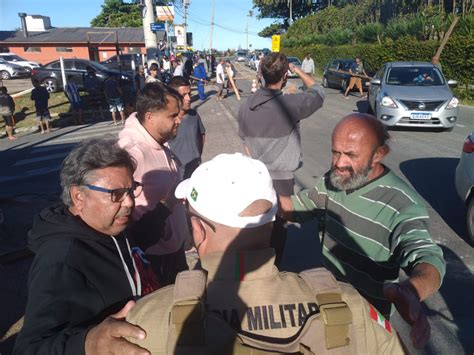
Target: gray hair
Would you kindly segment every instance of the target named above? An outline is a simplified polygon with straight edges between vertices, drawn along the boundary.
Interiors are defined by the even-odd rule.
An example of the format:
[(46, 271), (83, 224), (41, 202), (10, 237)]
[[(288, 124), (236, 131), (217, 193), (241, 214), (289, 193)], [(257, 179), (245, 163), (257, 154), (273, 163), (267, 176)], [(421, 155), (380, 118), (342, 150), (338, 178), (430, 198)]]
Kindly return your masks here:
[(73, 186), (79, 186), (92, 182), (95, 170), (111, 167), (124, 167), (128, 169), (132, 175), (135, 170), (136, 164), (134, 160), (127, 151), (121, 148), (117, 144), (117, 140), (110, 135), (103, 138), (96, 138), (85, 140), (78, 146), (72, 150), (62, 163), (62, 168), (60, 174), (60, 182), (62, 189), (62, 201), (70, 208), (73, 204), (70, 194), (70, 188)]

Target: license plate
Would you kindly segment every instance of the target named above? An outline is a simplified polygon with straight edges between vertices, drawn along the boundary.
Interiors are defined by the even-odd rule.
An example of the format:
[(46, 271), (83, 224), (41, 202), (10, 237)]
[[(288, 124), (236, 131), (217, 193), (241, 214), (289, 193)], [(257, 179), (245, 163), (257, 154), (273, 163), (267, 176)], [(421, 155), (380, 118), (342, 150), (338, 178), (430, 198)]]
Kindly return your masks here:
[(417, 120), (430, 120), (431, 118), (431, 114), (429, 113), (412, 113), (411, 112), (410, 119)]

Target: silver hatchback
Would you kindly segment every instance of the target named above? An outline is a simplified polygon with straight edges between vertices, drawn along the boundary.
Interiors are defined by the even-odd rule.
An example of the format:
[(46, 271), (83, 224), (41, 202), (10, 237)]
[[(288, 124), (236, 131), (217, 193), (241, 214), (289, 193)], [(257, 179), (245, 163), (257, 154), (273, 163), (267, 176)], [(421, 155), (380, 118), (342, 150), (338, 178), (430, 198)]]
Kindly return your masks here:
[(423, 62), (391, 62), (385, 64), (376, 74), (370, 82), (368, 97), (369, 110), (387, 126), (421, 127), (440, 128), (451, 130), (457, 120), (458, 112), (458, 100), (453, 94), (450, 87), (458, 84), (453, 80), (446, 81), (441, 71), (433, 63)]
[(467, 216), (466, 216), (469, 241), (474, 245), (474, 131), (464, 140), (463, 148), (459, 162), (455, 172), (455, 184), (456, 190), (459, 196), (465, 204), (467, 208)]

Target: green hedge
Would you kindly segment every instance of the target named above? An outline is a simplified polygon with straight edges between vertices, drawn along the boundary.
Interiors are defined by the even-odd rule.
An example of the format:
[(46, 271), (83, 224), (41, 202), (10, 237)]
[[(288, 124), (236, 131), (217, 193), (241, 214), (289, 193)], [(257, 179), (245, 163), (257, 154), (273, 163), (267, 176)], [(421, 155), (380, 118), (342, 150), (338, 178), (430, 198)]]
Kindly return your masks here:
[[(288, 55), (295, 56), (303, 59), (306, 54), (311, 53), (316, 65), (321, 71), (327, 63), (336, 58), (353, 58), (356, 56), (360, 56), (364, 62), (369, 64), (374, 70), (378, 70), (384, 63), (392, 61), (431, 61), (432, 56), (434, 55), (439, 45), (439, 41), (419, 41), (411, 37), (405, 37), (395, 41), (386, 40), (383, 44), (364, 44), (350, 45), (330, 46), (309, 44), (305, 46), (286, 47), (282, 47), (282, 52)], [(467, 87), (467, 84), (474, 84), (474, 38), (471, 36), (467, 37), (453, 36), (448, 42), (441, 55), (441, 63), (443, 72), (447, 79), (455, 79), (461, 84)]]

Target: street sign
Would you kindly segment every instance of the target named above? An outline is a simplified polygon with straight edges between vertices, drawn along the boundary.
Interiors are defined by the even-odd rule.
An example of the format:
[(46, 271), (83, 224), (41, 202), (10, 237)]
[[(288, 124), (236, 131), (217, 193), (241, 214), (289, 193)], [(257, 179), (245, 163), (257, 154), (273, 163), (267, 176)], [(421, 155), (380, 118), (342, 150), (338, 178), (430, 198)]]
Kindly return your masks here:
[(280, 35), (273, 35), (272, 38), (272, 52), (279, 52), (280, 50)]
[(164, 31), (165, 29), (165, 23), (151, 23), (150, 25), (151, 31), (155, 31), (153, 32), (160, 31)]

